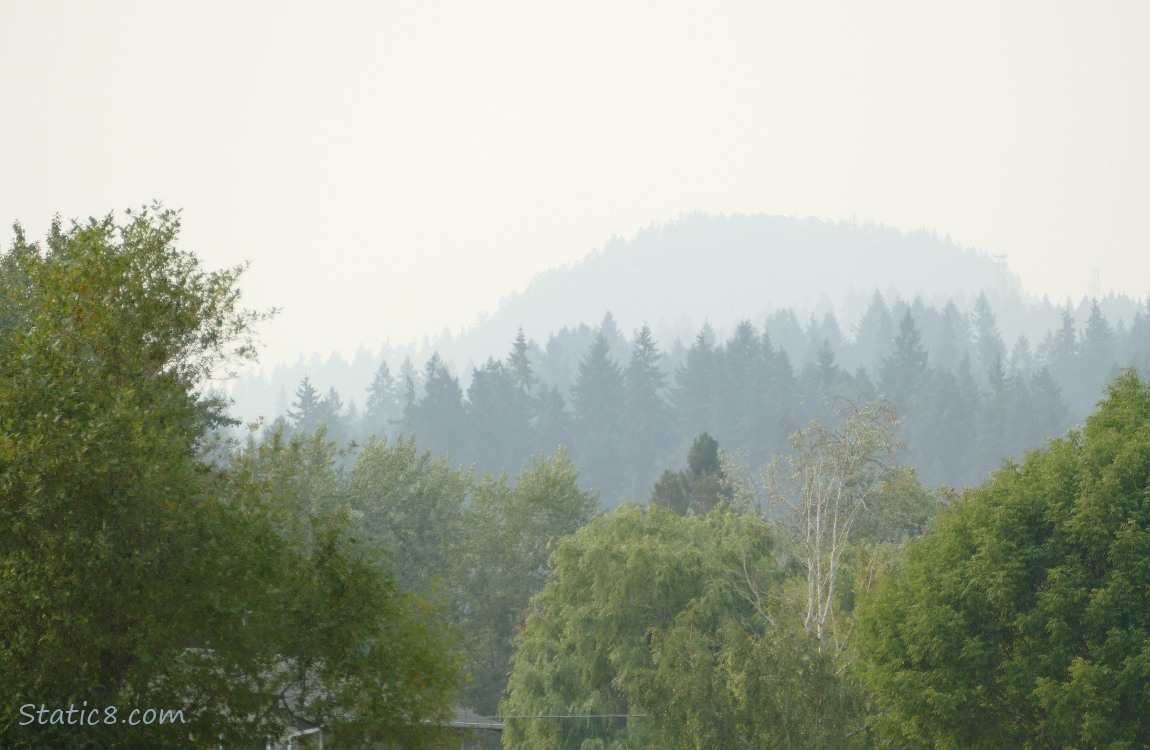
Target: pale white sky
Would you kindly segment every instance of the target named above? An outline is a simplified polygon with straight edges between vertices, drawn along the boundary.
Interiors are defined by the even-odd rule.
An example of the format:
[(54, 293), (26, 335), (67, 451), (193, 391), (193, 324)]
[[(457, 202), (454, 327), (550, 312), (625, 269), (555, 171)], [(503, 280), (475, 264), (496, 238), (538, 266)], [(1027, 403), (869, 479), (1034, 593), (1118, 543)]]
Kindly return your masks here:
[(250, 305), (285, 309), (265, 333), (264, 363), (420, 336), (465, 325), (543, 269), (575, 260), (610, 239), (693, 210), (867, 219), (903, 229), (926, 228), (994, 254), (1005, 254), (1027, 290), (1057, 299), (1089, 293), (1092, 268), (1099, 267), (1101, 287), (1145, 298), (1150, 292), (1150, 3), (1144, 2), (631, 2), (65, 2), (0, 0), (0, 240), (8, 246), (12, 220), (41, 237), (53, 213), (77, 219), (160, 200), (184, 210), (184, 243), (214, 267), (252, 260), (244, 285)]

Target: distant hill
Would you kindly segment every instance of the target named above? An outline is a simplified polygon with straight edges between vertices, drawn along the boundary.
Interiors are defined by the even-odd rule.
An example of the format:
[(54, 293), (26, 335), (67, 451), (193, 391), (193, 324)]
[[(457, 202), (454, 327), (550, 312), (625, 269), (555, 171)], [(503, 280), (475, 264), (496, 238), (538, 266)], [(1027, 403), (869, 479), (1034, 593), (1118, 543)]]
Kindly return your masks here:
[(875, 225), (758, 215), (715, 216), (695, 213), (666, 224), (652, 225), (629, 240), (616, 239), (572, 266), (553, 269), (537, 275), (522, 293), (505, 298), (497, 312), (458, 337), (454, 347), (466, 360), (504, 351), (519, 327), (542, 344), (549, 333), (579, 323), (597, 324), (609, 309), (626, 334), (647, 322), (656, 332), (690, 333), (705, 321), (723, 329), (744, 318), (755, 320), (778, 308), (823, 312), (833, 307), (842, 319), (853, 321), (860, 315), (874, 290), (908, 299), (920, 294), (926, 302), (951, 298), (962, 307), (984, 290), (994, 297), (1018, 296), (1020, 281), (989, 256), (923, 231), (908, 233)]
[[(245, 418), (282, 413), (302, 377), (307, 374), (321, 391), (331, 387), (363, 406), (363, 392), (381, 358), (395, 371), (406, 355), (419, 367), (436, 350), (467, 385), (471, 369), (491, 356), (505, 357), (519, 327), (541, 348), (562, 327), (597, 326), (609, 310), (626, 337), (646, 322), (664, 349), (677, 339), (688, 343), (705, 321), (721, 334), (745, 318), (760, 324), (769, 312), (789, 307), (802, 317), (834, 311), (848, 336), (876, 289), (889, 299), (921, 297), (928, 304), (951, 300), (966, 310), (980, 291), (987, 292), (1008, 342), (1022, 330), (1012, 322), (1026, 319), (1030, 302), (1023, 297), (1018, 278), (989, 256), (924, 231), (907, 232), (876, 225), (763, 215), (711, 215), (695, 213), (644, 229), (631, 239), (614, 239), (579, 262), (537, 274), (523, 291), (503, 299), (497, 310), (461, 332), (399, 346), (367, 342), (351, 363), (336, 355), (324, 361), (317, 355), (273, 366), (265, 375), (243, 378), (231, 388), (238, 414)], [(1057, 316), (1028, 321), (1036, 328), (1031, 338), (1057, 323)]]

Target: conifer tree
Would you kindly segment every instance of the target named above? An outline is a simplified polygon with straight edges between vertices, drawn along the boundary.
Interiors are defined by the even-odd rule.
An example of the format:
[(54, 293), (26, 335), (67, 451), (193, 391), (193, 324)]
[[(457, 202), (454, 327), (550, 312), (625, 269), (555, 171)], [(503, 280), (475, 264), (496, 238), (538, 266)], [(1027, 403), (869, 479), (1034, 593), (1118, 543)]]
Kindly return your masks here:
[(856, 361), (873, 372), (880, 371), (884, 360), (891, 350), (895, 336), (894, 325), (890, 312), (882, 295), (876, 289), (866, 311), (854, 328), (855, 335)]
[(392, 375), (386, 361), (381, 361), (368, 388), (364, 416), (365, 430), (367, 434), (382, 437), (388, 434), (394, 429), (394, 425), (402, 416), (401, 392), (400, 385)]
[(1011, 351), (1007, 368), (1008, 373), (1014, 376), (1030, 377), (1034, 368), (1034, 362), (1029, 339), (1025, 334), (1020, 334)]
[(714, 347), (714, 333), (709, 324), (704, 324), (687, 353), (686, 360), (676, 373), (672, 396), (679, 435), (688, 435), (715, 429), (717, 421), (715, 412), (716, 366)]
[(399, 386), (401, 386), (404, 398), (404, 408), (405, 414), (409, 405), (413, 405), (423, 393), (423, 382), (420, 374), (410, 356), (406, 356), (400, 367)]
[(659, 366), (659, 353), (649, 328), (645, 324), (635, 337), (630, 361), (624, 377), (625, 396), (624, 407), (624, 450), (629, 476), (629, 493), (632, 498), (638, 497), (640, 492), (645, 494), (648, 483), (654, 479), (653, 473), (656, 461), (672, 446), (671, 437), (672, 422), (670, 409), (664, 397), (665, 377)]
[(1080, 407), (1076, 399), (1078, 378), (1077, 373), (1077, 366), (1080, 360), (1079, 353), (1079, 339), (1069, 303), (1062, 309), (1060, 326), (1057, 330), (1049, 333), (1040, 348), (1040, 358), (1055, 381), (1065, 390), (1072, 409), (1077, 411)]
[(718, 409), (719, 423), (723, 430), (721, 437), (725, 444), (743, 446), (752, 451), (765, 442), (762, 438), (768, 427), (764, 422), (764, 405), (768, 390), (763, 359), (760, 354), (760, 340), (752, 324), (748, 321), (742, 321), (737, 327), (733, 335), (724, 345), (718, 358), (720, 377), (718, 393)]
[(617, 362), (625, 361), (629, 354), (629, 347), (625, 338), (619, 329), (612, 313), (608, 311), (604, 316), (598, 329), (597, 333), (602, 335), (607, 342), (611, 356)]
[[(423, 378), (424, 396), (405, 411), (404, 426), (407, 434), (414, 437), (422, 448), (430, 450), (434, 453), (448, 453), (460, 458), (464, 452), (464, 409), (462, 392), (457, 378), (452, 375), (438, 353), (433, 353), (425, 365)], [(414, 385), (408, 377), (410, 391), (414, 391)]]
[(1150, 301), (1143, 304), (1133, 318), (1126, 338), (1122, 362), (1136, 367), (1140, 373), (1146, 376), (1150, 376), (1150, 310)]
[(816, 355), (815, 363), (820, 388), (824, 394), (830, 394), (836, 384), (841, 371), (835, 361), (835, 354), (828, 339), (824, 339)]
[(1032, 431), (1028, 446), (1038, 445), (1052, 436), (1064, 434), (1073, 424), (1072, 416), (1061, 389), (1050, 374), (1048, 368), (1043, 367), (1034, 374), (1029, 383), (1035, 406), (1035, 412), (1031, 418)]
[(319, 405), (319, 424), (325, 427), (327, 437), (339, 446), (343, 446), (350, 442), (353, 436), (345, 419), (345, 412), (342, 399), (337, 390), (332, 386)]
[(962, 357), (968, 353), (969, 341), (969, 325), (965, 316), (957, 308), (952, 300), (948, 300), (942, 313), (938, 351), (932, 353), (932, 358), (938, 366), (951, 369), (957, 366)]
[(1001, 366), (1005, 359), (1005, 345), (998, 330), (996, 320), (985, 294), (981, 292), (976, 301), (974, 311), (975, 345), (977, 372), (984, 378), (989, 378), (989, 373), (995, 362), (999, 361)]
[(513, 470), (530, 456), (534, 447), (531, 427), (532, 409), (528, 395), (522, 391), (514, 372), (500, 362), (490, 358), (483, 367), (474, 370), (468, 391), (467, 416), (467, 431), (469, 442), (467, 457), (481, 468), (497, 474), (501, 470)]
[(538, 401), (537, 418), (535, 426), (536, 444), (545, 454), (551, 454), (560, 446), (569, 448), (573, 443), (571, 416), (566, 409), (565, 400), (557, 387), (553, 386), (541, 393)]
[(604, 333), (601, 329), (596, 335), (578, 368), (572, 390), (574, 412), (575, 446), (578, 463), (589, 485), (601, 490), (606, 500), (615, 501), (624, 491), (623, 467), (620, 454), (623, 425), (622, 417), (625, 395), (623, 374), (610, 352), (610, 346)]
[(311, 433), (318, 427), (322, 420), (323, 414), (321, 399), (317, 390), (311, 385), (309, 377), (305, 376), (296, 390), (294, 401), (287, 415), (294, 430), (305, 433)]
[(909, 308), (900, 322), (898, 335), (893, 354), (884, 361), (882, 373), (882, 386), (884, 390), (897, 407), (904, 408), (910, 403), (926, 371), (928, 355), (921, 343), (921, 337)]
[(1097, 300), (1093, 300), (1081, 343), (1080, 361), (1078, 368), (1081, 379), (1080, 400), (1091, 404), (1102, 396), (1106, 383), (1116, 375), (1114, 329), (1103, 315)]
[(537, 380), (528, 355), (529, 345), (524, 335), (522, 327), (519, 327), (512, 350), (508, 357), (508, 365), (520, 389), (527, 394), (532, 394)]

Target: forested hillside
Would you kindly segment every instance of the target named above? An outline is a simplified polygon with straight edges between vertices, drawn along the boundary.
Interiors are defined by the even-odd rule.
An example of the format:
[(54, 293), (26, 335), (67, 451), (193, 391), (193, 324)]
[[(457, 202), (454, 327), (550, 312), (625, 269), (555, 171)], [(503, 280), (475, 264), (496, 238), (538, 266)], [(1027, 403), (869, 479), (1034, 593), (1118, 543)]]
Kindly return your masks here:
[(307, 378), (299, 384), (282, 424), (289, 430), (310, 431), (322, 422), (336, 441), (364, 440), (369, 435), (405, 435), (455, 463), (492, 471), (517, 466), (536, 453), (568, 447), (585, 486), (599, 490), (608, 506), (623, 498), (644, 499), (661, 471), (680, 468), (688, 446), (701, 432), (711, 434), (728, 452), (742, 452), (753, 468), (785, 446), (787, 436), (797, 426), (827, 414), (827, 404), (885, 396), (902, 418), (903, 459), (929, 484), (959, 488), (980, 483), (1005, 457), (1017, 457), (1066, 431), (1092, 409), (1110, 378), (1127, 365), (1150, 370), (1150, 313), (1140, 306), (1130, 321), (1110, 322), (1095, 301), (1082, 313), (1063, 307), (1055, 325), (1034, 341), (1023, 333), (1008, 344), (986, 295), (978, 295), (968, 311), (949, 300), (940, 306), (886, 299), (875, 291), (859, 319), (841, 324), (832, 311), (801, 322), (792, 310), (777, 310), (760, 327), (743, 320), (722, 340), (706, 325), (689, 341), (660, 346), (646, 325), (626, 337), (609, 312), (597, 327), (566, 328), (551, 334), (543, 347), (519, 333), (505, 353), (496, 352), (468, 374), (466, 390), (454, 368), (436, 353), (418, 367), (408, 358), (394, 367), (382, 361), (365, 394), (319, 393)]
[[(1019, 292), (1019, 280), (995, 259), (925, 231), (905, 232), (879, 225), (766, 215), (714, 215), (691, 213), (670, 222), (650, 226), (629, 239), (615, 238), (577, 263), (538, 274), (522, 292), (506, 298), (495, 313), (459, 337), (459, 349), (449, 354), (460, 363), (473, 358), (478, 364), (523, 326), (530, 336), (544, 336), (567, 325), (596, 321), (609, 309), (626, 332), (647, 324), (661, 338), (687, 335), (688, 328), (707, 322), (726, 328), (743, 319), (759, 320), (778, 308), (819, 310), (830, 305), (851, 317), (862, 310), (872, 289), (933, 301), (954, 298), (967, 305), (983, 290), (1004, 299)], [(448, 353), (448, 341), (432, 343)]]
[[(987, 297), (977, 296), (971, 310), (887, 301), (878, 292), (846, 337), (831, 314), (802, 325), (787, 310), (718, 338), (707, 326), (667, 353), (645, 326), (626, 338), (609, 314), (596, 329), (561, 330), (542, 350), (520, 332), (503, 355), (473, 369), (466, 390), (442, 358), (379, 368), (360, 411), (302, 381), (289, 413), (232, 441), (225, 402), (205, 390), (211, 377), (253, 357), (254, 327), (268, 316), (238, 307), (240, 269), (208, 271), (177, 245), (178, 215), (159, 209), (52, 229), (44, 246), (17, 234), (0, 265), (0, 668), (12, 700), (0, 713), (3, 747), (173, 748), (235, 746), (456, 747), (471, 734), (452, 721), (466, 709), (495, 717), (480, 746), (530, 749), (621, 748), (1141, 747), (1150, 743), (1149, 712), (1150, 388), (1144, 380), (1150, 315), (1112, 324), (1096, 303), (1080, 327), (1070, 311), (1034, 347), (1023, 337), (1007, 348)], [(1017, 463), (1008, 458), (1059, 434)]]

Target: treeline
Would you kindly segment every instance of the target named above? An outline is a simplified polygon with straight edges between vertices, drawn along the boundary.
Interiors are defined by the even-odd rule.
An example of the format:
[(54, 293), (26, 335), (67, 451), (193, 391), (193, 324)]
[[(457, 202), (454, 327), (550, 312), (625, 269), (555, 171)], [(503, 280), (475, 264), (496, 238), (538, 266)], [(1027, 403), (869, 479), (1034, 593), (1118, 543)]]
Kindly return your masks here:
[[(358, 748), (386, 742), (430, 748), (443, 737), (465, 658), (447, 613), (456, 605), (385, 554), (403, 546), (375, 525), (387, 496), (371, 483), (378, 474), (392, 493), (404, 486), (380, 462), (418, 476), (421, 466), (405, 444), (364, 450), (354, 484), (334, 470), (332, 447), (318, 438), (273, 436), (236, 445), (220, 444), (213, 436), (229, 422), (226, 403), (202, 393), (205, 381), (252, 356), (253, 327), (266, 317), (237, 307), (239, 269), (205, 272), (193, 255), (176, 249), (178, 214), (166, 210), (145, 211), (117, 224), (111, 216), (66, 228), (55, 221), (45, 244), (29, 242), (17, 226), (15, 242), (0, 258), (0, 676), (6, 697), (0, 709), (0, 746), (8, 748), (199, 748), (283, 746), (300, 727), (323, 727), (327, 741)], [(509, 495), (498, 481), (483, 485), (495, 508)], [(532, 476), (552, 476), (563, 467), (547, 463)], [(433, 562), (423, 577), (446, 575)], [(550, 483), (546, 496), (569, 500)], [(594, 501), (566, 505), (574, 514)]]
[[(623, 484), (686, 455), (686, 469), (661, 473), (645, 507), (629, 502), (603, 515), (563, 450), (533, 456), (511, 477), (507, 455), (464, 429), (434, 456), (411, 438), (384, 437), (341, 452), (327, 431), (348, 425), (337, 394), (298, 400), (289, 421), (236, 442), (220, 441), (228, 404), (201, 391), (211, 375), (252, 357), (252, 328), (263, 316), (238, 308), (237, 270), (208, 272), (176, 246), (178, 216), (162, 211), (53, 229), (44, 248), (18, 234), (0, 264), (0, 668), (9, 701), (0, 709), (0, 746), (145, 748), (283, 746), (300, 727), (323, 728), (325, 747), (458, 747), (461, 738), (448, 725), (454, 705), (499, 714), (508, 748), (1139, 747), (1150, 745), (1150, 428), (1150, 386), (1132, 368), (1119, 376), (1084, 425), (962, 493), (925, 488), (912, 468), (899, 465), (899, 421), (888, 401), (863, 397), (879, 388), (923, 404), (932, 380), (970, 380), (984, 410), (1010, 388), (1035, 391), (1058, 361), (1055, 337), (1025, 378), (987, 347), (985, 382), (963, 352), (954, 371), (931, 363), (913, 314), (904, 310), (874, 386), (837, 365), (829, 345), (823, 365), (789, 371), (787, 353), (747, 323), (720, 345), (700, 333), (671, 382), (649, 332), (638, 332), (625, 368), (615, 364), (607, 322), (597, 331), (572, 380), (572, 412), (561, 423), (585, 462), (617, 460)], [(519, 402), (520, 451), (539, 448), (548, 392), (556, 414), (567, 414), (562, 393), (539, 377), (521, 335), (508, 358), (477, 369), (466, 400), (443, 362), (429, 361), (421, 394), (410, 371), (393, 403), (396, 424), (470, 424), (479, 403)], [(730, 388), (776, 416), (786, 439), (757, 479), (709, 434), (643, 454), (645, 434), (675, 434), (661, 419), (676, 420), (691, 372), (708, 374), (697, 425), (714, 413), (750, 429), (761, 415), (717, 411)], [(179, 711), (179, 722), (124, 727), (131, 708)], [(483, 451), (499, 472), (463, 470), (446, 451)], [(762, 377), (788, 374), (787, 387), (762, 388)], [(1074, 336), (1079, 367), (1092, 338)], [(792, 412), (818, 418), (787, 429)]]
[[(445, 456), (436, 458), (405, 439), (371, 441), (349, 462), (339, 460), (334, 443), (326, 439), (321, 428), (317, 434), (286, 439), (278, 432), (259, 440), (254, 437), (229, 460), (230, 471), (255, 459), (274, 474), (277, 464), (290, 466), (301, 495), (320, 507), (334, 503), (348, 516), (348, 535), (355, 540), (354, 547), (384, 558), (382, 567), (400, 589), (430, 604), (442, 627), (442, 659), (460, 668), (457, 684), (437, 686), (440, 697), (449, 696), (454, 704), (493, 716), (505, 688), (515, 636), (526, 619), (530, 598), (544, 586), (553, 543), (583, 527), (598, 511), (598, 495), (580, 489), (573, 466), (562, 451), (551, 457), (537, 456), (513, 474), (477, 474), (450, 466)], [(286, 453), (290, 460), (273, 459)]]
[[(982, 487), (936, 496), (922, 488), (906, 468), (890, 469), (893, 417), (881, 403), (842, 411), (793, 435), (789, 457), (774, 464), (757, 488), (736, 480), (727, 501), (700, 515), (626, 503), (560, 542), (552, 561), (554, 573), (536, 598), (516, 648), (503, 714), (505, 749), (555, 750), (584, 747), (700, 748), (1146, 747), (1150, 742), (1150, 665), (1150, 530), (1150, 387), (1131, 370), (1120, 376), (1084, 427), (1029, 454), (1023, 464), (1005, 463)], [(775, 506), (764, 518), (738, 498), (764, 493)]]
[(676, 341), (664, 352), (645, 326), (628, 342), (609, 313), (598, 328), (564, 329), (552, 336), (543, 350), (520, 333), (507, 356), (473, 368), (466, 393), (448, 364), (435, 354), (419, 370), (409, 359), (395, 372), (383, 361), (367, 390), (363, 411), (332, 389), (322, 395), (304, 378), (281, 426), (306, 432), (323, 423), (334, 439), (362, 441), (369, 435), (410, 435), (435, 452), (450, 454), (453, 462), (492, 471), (518, 466), (533, 454), (567, 445), (586, 485), (600, 490), (609, 506), (621, 498), (642, 498), (663, 469), (675, 468), (694, 437), (706, 431), (730, 451), (743, 451), (755, 466), (772, 452), (782, 450), (793, 428), (825, 413), (827, 402), (887, 397), (904, 417), (905, 460), (930, 484), (960, 487), (979, 483), (1004, 457), (1017, 457), (1073, 426), (1101, 396), (1103, 386), (1123, 365), (1150, 369), (1150, 314), (1140, 309), (1129, 323), (1110, 324), (1095, 302), (1081, 328), (1065, 308), (1059, 325), (1034, 344), (1023, 334), (1008, 349), (986, 296), (981, 294), (968, 314), (951, 302), (939, 308), (917, 301), (889, 305), (877, 291), (848, 338), (831, 312), (802, 326), (790, 310), (775, 312), (760, 329), (744, 321), (722, 342), (705, 326), (688, 346)]

